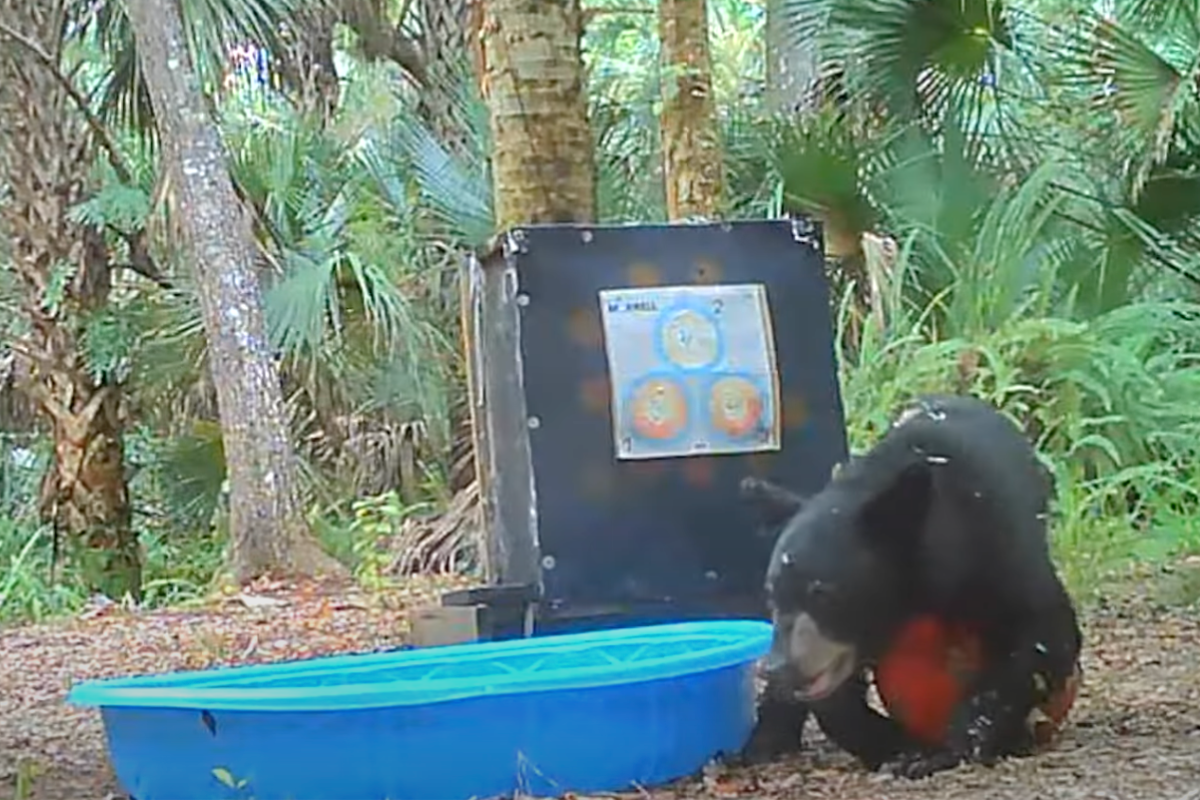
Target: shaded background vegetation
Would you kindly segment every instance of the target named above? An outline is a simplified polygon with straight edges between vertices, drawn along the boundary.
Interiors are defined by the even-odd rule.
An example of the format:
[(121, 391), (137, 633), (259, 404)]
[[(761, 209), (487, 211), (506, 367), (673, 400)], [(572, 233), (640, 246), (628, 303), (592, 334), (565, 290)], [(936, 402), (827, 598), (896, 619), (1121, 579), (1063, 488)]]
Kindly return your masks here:
[[(825, 222), (847, 423), (855, 448), (873, 441), (900, 403), (918, 391), (972, 391), (998, 403), (1030, 433), (1057, 480), (1055, 552), (1072, 585), (1082, 592), (1135, 563), (1163, 564), (1200, 549), (1198, 461), (1200, 438), (1200, 1), (1120, 0), (1100, 10), (1077, 0), (779, 0), (709, 0), (713, 84), (725, 156), (730, 216), (754, 218), (804, 210)], [(487, 115), (473, 81), (454, 81), (452, 68), (417, 81), (399, 41), (436, 38), (425, 3), (367, 4), (330, 27), (337, 84), (309, 85), (294, 76), (296, 40), (314, 7), (280, 1), (218, 4), (186, 2), (205, 77), (264, 258), (269, 332), (284, 364), (287, 401), (311, 520), (330, 550), (371, 581), (413, 568), (471, 569), (471, 476), (458, 331), (457, 268), (461, 248), (482, 246), (492, 232)], [(68, 53), (128, 168), (122, 177), (105, 158), (93, 165), (93, 193), (72, 212), (120, 242), (149, 241), (160, 275), (121, 271), (107, 303), (81, 320), (88, 371), (121, 383), (126, 392), (127, 469), (145, 561), (146, 602), (176, 602), (205, 592), (222, 557), (224, 464), (198, 303), (172, 248), (145, 101), (132, 88), (127, 24), (113, 3), (80, 10)], [(654, 2), (591, 2), (584, 42), (602, 221), (659, 221), (666, 217), (658, 120), (664, 93)], [(0, 618), (29, 618), (77, 608), (87, 594), (70, 571), (51, 574), (53, 532), (37, 511), (51, 441), (21, 390), (20, 353), (0, 348)], [(21, 335), (21, 287), (6, 267), (0, 270), (0, 342)], [(768, 64), (784, 56), (813, 65), (811, 92), (769, 86)], [(399, 32), (390, 46), (371, 31)]]

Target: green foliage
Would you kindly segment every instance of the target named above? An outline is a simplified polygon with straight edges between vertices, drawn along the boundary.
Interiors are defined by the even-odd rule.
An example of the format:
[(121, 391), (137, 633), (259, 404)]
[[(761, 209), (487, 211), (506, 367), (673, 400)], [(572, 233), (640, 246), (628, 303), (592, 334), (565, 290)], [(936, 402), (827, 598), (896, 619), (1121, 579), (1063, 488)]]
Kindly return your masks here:
[(780, 0), (795, 38), (817, 41), (826, 83), (844, 98), (801, 117), (745, 128), (754, 144), (734, 152), (757, 153), (785, 206), (815, 214), (825, 221), (827, 240), (853, 244), (863, 232), (885, 232), (896, 241), (898, 257), (876, 276), (875, 312), (864, 311), (860, 283), (866, 279), (852, 250), (841, 274), (839, 356), (851, 438), (859, 448), (875, 440), (901, 402), (921, 391), (972, 392), (998, 403), (1028, 430), (1057, 479), (1056, 554), (1076, 588), (1088, 586), (1132, 560), (1161, 561), (1200, 548), (1196, 430), (1200, 423), (1196, 287), (1200, 254), (1197, 171), (1200, 167), (1192, 108), (1200, 101), (1195, 14), (1182, 21), (1173, 5), (1135, 0), (1117, 4), (1116, 16), (1102, 19), (1074, 4), (922, 0)]
[[(54, 532), (40, 522), (36, 506), (38, 487), (49, 457), (49, 439), (24, 436), (4, 436), (0, 438), (0, 621), (40, 619), (78, 610), (88, 598), (76, 575), (60, 565), (52, 572)], [(131, 491), (134, 498), (135, 521), (141, 541), (145, 565), (144, 600), (152, 606), (191, 599), (205, 592), (221, 561), (222, 538), (209, 531), (209, 520), (197, 521), (186, 505), (171, 505), (179, 492), (169, 461), (159, 453), (179, 446), (173, 441), (162, 441), (135, 428), (126, 439), (127, 459), (132, 469)], [(187, 471), (185, 476), (195, 479), (194, 473)]]
[(40, 480), (49, 456), (48, 442), (25, 436), (3, 435), (0, 439), (0, 621), (10, 618), (40, 618), (72, 609), (84, 599), (76, 587), (64, 584), (55, 585), (49, 579), (52, 533), (38, 522), (36, 505)]
[[(658, 18), (651, 5), (644, 11), (615, 0), (587, 3), (596, 13), (584, 36), (584, 56), (589, 78), (589, 111), (596, 143), (598, 214), (602, 220), (614, 222), (646, 222), (666, 220), (666, 207), (659, 126), (664, 81), (660, 64), (657, 34)], [(751, 0), (709, 0), (710, 43), (714, 97), (727, 146), (737, 147), (738, 131), (747, 121), (744, 113), (754, 106), (761, 91), (763, 71), (763, 6)], [(734, 191), (731, 201), (740, 208), (749, 198)]]
[(126, 232), (134, 232), (144, 226), (150, 214), (150, 199), (146, 192), (137, 186), (129, 186), (112, 180), (103, 183), (92, 196), (72, 209), (71, 217), (74, 221), (97, 226), (109, 225)]
[(394, 490), (380, 495), (355, 501), (352, 505), (352, 520), (347, 531), (353, 547), (355, 576), (367, 586), (378, 586), (385, 583), (388, 569), (396, 555), (392, 549), (406, 520), (429, 509), (426, 504), (406, 505)]
[(182, 431), (166, 439), (148, 441), (144, 458), (148, 469), (153, 470), (144, 474), (144, 481), (158, 481), (153, 491), (160, 492), (173, 524), (179, 529), (191, 531), (205, 530), (212, 524), (220, 505), (225, 484), (224, 453), (220, 427), (217, 423), (206, 420), (196, 420), (189, 431)]
[(1077, 589), (1091, 587), (1130, 558), (1160, 560), (1200, 549), (1200, 483), (1195, 472), (1200, 452), (1200, 394), (1200, 305), (1137, 302), (1083, 322), (1015, 313), (986, 332), (948, 337), (931, 335), (929, 308), (919, 315), (909, 308), (889, 319), (886, 333), (869, 326), (858, 351), (838, 353), (850, 436), (856, 447), (864, 447), (882, 435), (897, 407), (921, 392), (969, 392), (997, 404), (1029, 433), (1055, 476), (1058, 499), (1054, 541), (1059, 560)]
[(97, 383), (106, 382), (120, 383), (125, 380), (139, 335), (135, 313), (114, 303), (92, 311), (84, 316), (81, 342), (87, 362), (89, 372)]

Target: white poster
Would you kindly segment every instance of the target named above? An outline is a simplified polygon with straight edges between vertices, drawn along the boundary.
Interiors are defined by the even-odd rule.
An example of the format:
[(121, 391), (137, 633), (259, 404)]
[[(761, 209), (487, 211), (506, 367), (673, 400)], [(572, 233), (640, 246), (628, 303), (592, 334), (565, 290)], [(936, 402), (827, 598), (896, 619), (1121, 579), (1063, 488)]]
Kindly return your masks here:
[(599, 296), (612, 395), (616, 457), (622, 460), (778, 450), (780, 446), (779, 393), (775, 348), (765, 287), (759, 283), (602, 290)]

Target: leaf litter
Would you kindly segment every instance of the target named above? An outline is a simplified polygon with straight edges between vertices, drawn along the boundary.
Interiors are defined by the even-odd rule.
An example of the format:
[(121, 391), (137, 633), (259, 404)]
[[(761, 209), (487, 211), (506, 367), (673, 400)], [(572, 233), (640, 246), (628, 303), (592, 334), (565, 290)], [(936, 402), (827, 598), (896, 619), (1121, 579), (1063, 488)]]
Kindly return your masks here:
[[(439, 593), (470, 584), (463, 578), (412, 577), (400, 588), (369, 592), (346, 584), (261, 582), (198, 607), (144, 612), (98, 602), (73, 619), (0, 630), (0, 706), (5, 724), (0, 727), (0, 796), (28, 800), (117, 800), (124, 797), (112, 773), (97, 710), (71, 707), (63, 701), (71, 684), (78, 680), (398, 648), (406, 641), (408, 608), (435, 601)], [(603, 796), (655, 800), (783, 800), (793, 798), (867, 800), (975, 798), (1005, 800), (1200, 800), (1200, 622), (1185, 610), (1167, 611), (1141, 596), (1085, 613), (1084, 688), (1056, 747), (1036, 757), (1008, 760), (993, 768), (964, 767), (914, 782), (866, 772), (809, 726), (805, 752), (783, 762), (748, 770), (711, 765), (701, 774), (664, 789)]]

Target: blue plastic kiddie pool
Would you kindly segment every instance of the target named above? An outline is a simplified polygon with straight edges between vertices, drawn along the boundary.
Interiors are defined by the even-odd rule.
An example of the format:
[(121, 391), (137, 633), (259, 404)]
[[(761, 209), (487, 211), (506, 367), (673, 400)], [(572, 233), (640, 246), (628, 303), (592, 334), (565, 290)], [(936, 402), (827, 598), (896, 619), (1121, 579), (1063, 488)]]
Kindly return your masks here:
[(694, 622), (350, 656), (81, 683), (70, 690), (69, 703), (100, 706), (115, 772), (135, 800), (464, 800), (514, 794), (557, 797), (565, 793), (611, 792), (658, 785), (692, 774), (715, 756), (742, 748), (755, 720), (754, 662), (768, 650), (772, 628), (761, 620)]

